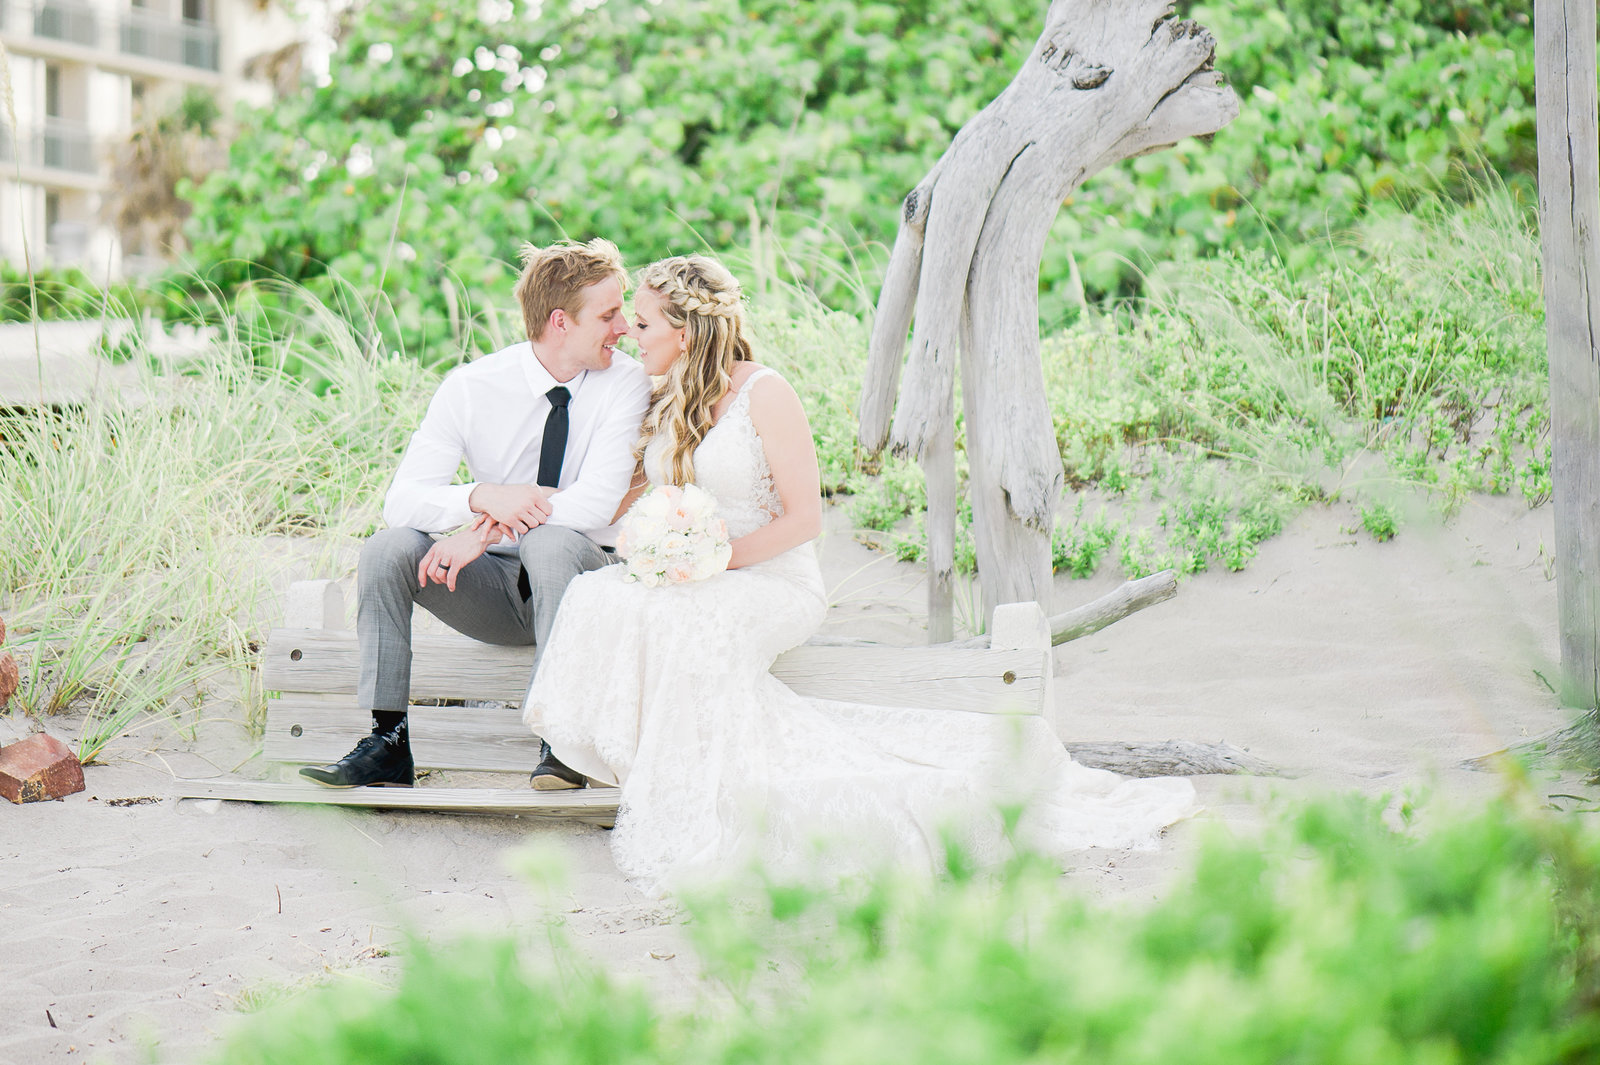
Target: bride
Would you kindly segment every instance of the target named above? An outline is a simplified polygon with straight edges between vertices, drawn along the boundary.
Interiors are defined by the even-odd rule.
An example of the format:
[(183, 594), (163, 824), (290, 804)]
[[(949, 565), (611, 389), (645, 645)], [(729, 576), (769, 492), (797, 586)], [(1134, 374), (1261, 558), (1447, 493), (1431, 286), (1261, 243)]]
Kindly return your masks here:
[(552, 749), (535, 776), (535, 786), (581, 785), (584, 776), (622, 789), (612, 846), (620, 871), (658, 892), (759, 859), (770, 869), (827, 877), (888, 863), (938, 869), (952, 843), (980, 862), (997, 861), (1013, 843), (1058, 855), (1093, 846), (1139, 846), (1194, 809), (1193, 788), (1186, 780), (1129, 780), (1074, 764), (1043, 719), (871, 706), (802, 698), (767, 672), (776, 656), (810, 637), (823, 620), (827, 600), (812, 544), (822, 524), (819, 476), (811, 432), (799, 398), (780, 374), (755, 362), (744, 331), (740, 286), (715, 260), (690, 255), (662, 260), (641, 271), (631, 327), (646, 371), (658, 381), (640, 440), (641, 470), (623, 508), (651, 485), (695, 483), (715, 497), (733, 544), (728, 569), (706, 580), (655, 587), (627, 582), (621, 565), (581, 575), (569, 586), (524, 705), (524, 720)]

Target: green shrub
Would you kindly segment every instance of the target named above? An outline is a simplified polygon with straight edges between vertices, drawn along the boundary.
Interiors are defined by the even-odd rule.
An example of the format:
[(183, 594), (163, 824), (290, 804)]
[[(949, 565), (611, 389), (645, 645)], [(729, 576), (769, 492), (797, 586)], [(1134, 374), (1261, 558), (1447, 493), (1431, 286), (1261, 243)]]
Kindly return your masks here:
[(663, 1034), (657, 1016), (637, 989), (618, 986), (593, 971), (565, 981), (531, 974), (508, 942), (485, 940), (436, 951), (419, 941), (393, 994), (356, 984), (344, 984), (268, 1008), (261, 1014), (272, 1021), (254, 1026), (249, 1037), (235, 1040), (223, 1060), (236, 1065), (280, 1063), (371, 1065), (382, 1062), (439, 1065), (512, 1065), (516, 1063), (639, 1065), (661, 1061)]
[(533, 970), (502, 941), (437, 948), (416, 944), (396, 990), (349, 984), (310, 993), (249, 1020), (216, 1059), (232, 1063), (545, 1062), (952, 1062), (1116, 1061), (1128, 1065), (1277, 1065), (1409, 1065), (1426, 1062), (1556, 1065), (1600, 1055), (1600, 942), (1600, 854), (1590, 833), (1571, 822), (1498, 804), (1477, 815), (1443, 819), (1425, 831), (1392, 827), (1380, 802), (1349, 800), (1313, 804), (1261, 839), (1234, 842), (1213, 835), (1192, 874), (1146, 909), (1091, 907), (1066, 890), (1046, 863), (1022, 858), (989, 880), (953, 856), (950, 876), (930, 886), (881, 876), (837, 891), (768, 883), (755, 906), (716, 895), (691, 900), (689, 929), (720, 992), (691, 1012), (665, 1012), (571, 958)]
[(512, 261), (521, 242), (608, 235), (634, 263), (709, 247), (724, 253), (765, 241), (764, 265), (856, 311), (864, 268), (853, 260), (891, 236), (898, 204), (963, 123), (1002, 88), (1037, 35), (1038, 5), (1032, 1), (860, 4), (847, 0), (613, 0), (604, 4), (443, 5), (419, 0), (368, 0), (351, 11), (326, 82), (250, 113), (224, 167), (188, 193), (196, 208), (189, 228), (199, 275), (227, 291), (264, 276), (310, 286), (328, 300), (336, 276), (362, 293), (391, 348), (427, 358), (427, 348), (475, 332), (486, 309), (507, 306)]
[[(960, 127), (1007, 85), (1042, 29), (1042, 6), (1033, 0), (867, 3), (844, 0), (612, 0), (604, 4), (506, 3), (443, 5), (412, 0), (365, 0), (349, 12), (325, 82), (245, 113), (227, 165), (189, 189), (195, 276), (228, 294), (259, 279), (294, 281), (336, 305), (341, 284), (360, 294), (350, 311), (379, 326), (386, 349), (433, 361), (435, 347), (479, 348), (506, 307), (511, 262), (521, 241), (608, 235), (635, 261), (708, 247), (725, 255), (760, 243), (764, 265), (854, 311), (872, 295), (903, 196), (927, 172)], [(1530, 3), (1429, 5), (1250, 0), (1179, 10), (1216, 32), (1218, 65), (1242, 96), (1242, 115), (1205, 144), (1193, 139), (1094, 176), (1061, 211), (1041, 267), (1041, 320), (1056, 328), (1107, 296), (1136, 293), (1155, 264), (1216, 252), (1268, 248), (1297, 269), (1329, 257), (1337, 246), (1325, 240), (1370, 212), (1425, 193), (1472, 198), (1464, 172), (1494, 172), (1524, 184), (1535, 168)]]
[(1104, 507), (1093, 518), (1084, 519), (1084, 498), (1079, 497), (1070, 521), (1058, 521), (1052, 540), (1052, 567), (1054, 572), (1068, 572), (1073, 578), (1080, 579), (1092, 576), (1098, 569), (1102, 559), (1117, 541), (1117, 530), (1108, 522)]
[(1385, 542), (1394, 538), (1398, 528), (1398, 518), (1393, 508), (1385, 503), (1376, 503), (1369, 506), (1361, 506), (1360, 511), (1361, 525), (1377, 542)]
[(121, 283), (108, 290), (77, 267), (37, 266), (33, 272), (30, 292), (30, 276), (23, 265), (4, 261), (0, 266), (0, 322), (30, 322), (36, 312), (41, 321), (96, 319), (105, 316), (116, 318), (137, 316), (141, 309), (159, 307), (161, 302), (154, 290), (132, 283)]
[(1065, 268), (1075, 264), (1088, 294), (1137, 292), (1146, 273), (1167, 260), (1265, 248), (1298, 270), (1337, 256), (1327, 237), (1350, 228), (1372, 211), (1409, 203), (1419, 194), (1471, 199), (1476, 192), (1469, 175), (1495, 173), (1529, 191), (1536, 168), (1531, 2), (1424, 5), (1420, 1), (1323, 3), (1316, 0), (1253, 0), (1236, 4), (1201, 3), (1178, 11), (1212, 30), (1218, 41), (1216, 61), (1242, 100), (1241, 115), (1206, 142), (1189, 141), (1104, 171), (1073, 196), (1056, 221), (1043, 278), (1048, 290), (1040, 311), (1046, 322), (1069, 321), (1075, 314), (1077, 284)]
[[(1484, 186), (1469, 209), (1427, 199), (1406, 216), (1372, 216), (1316, 268), (1297, 272), (1259, 250), (1169, 266), (1152, 279), (1149, 295), (1044, 338), (1042, 352), (1047, 396), (1069, 485), (1109, 493), (1110, 520), (1121, 528), (1115, 555), (1125, 573), (1136, 576), (1169, 565), (1183, 572), (1247, 566), (1260, 542), (1280, 531), (1285, 517), (1308, 501), (1336, 497), (1347, 472), (1364, 454), (1382, 455), (1394, 480), (1431, 492), (1442, 510), (1451, 511), (1469, 492), (1521, 490), (1532, 506), (1549, 497), (1548, 389), (1536, 237), (1524, 208), (1504, 187)], [(1056, 551), (1058, 569), (1072, 552), (1062, 544)]]
[(857, 472), (849, 483), (850, 494), (849, 511), (850, 520), (856, 528), (890, 532), (903, 518), (924, 510), (927, 503), (922, 469), (917, 464), (890, 456), (884, 461), (877, 476)]

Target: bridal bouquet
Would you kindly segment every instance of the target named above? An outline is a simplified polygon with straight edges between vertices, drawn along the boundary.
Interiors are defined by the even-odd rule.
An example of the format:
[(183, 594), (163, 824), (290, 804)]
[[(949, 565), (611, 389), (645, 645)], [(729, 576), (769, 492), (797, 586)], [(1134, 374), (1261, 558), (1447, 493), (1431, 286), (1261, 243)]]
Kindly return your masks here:
[(732, 553), (725, 523), (716, 516), (716, 499), (704, 490), (692, 484), (683, 486), (659, 485), (638, 499), (622, 519), (616, 550), (625, 560), (626, 578), (652, 587), (704, 579), (726, 569)]

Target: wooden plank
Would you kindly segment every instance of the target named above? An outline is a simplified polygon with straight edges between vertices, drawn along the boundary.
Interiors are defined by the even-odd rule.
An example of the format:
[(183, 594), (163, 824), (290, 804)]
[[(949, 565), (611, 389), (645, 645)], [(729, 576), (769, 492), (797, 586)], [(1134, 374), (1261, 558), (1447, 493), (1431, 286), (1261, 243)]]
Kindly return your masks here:
[(597, 788), (558, 792), (540, 792), (527, 789), (455, 788), (376, 788), (332, 789), (309, 784), (220, 779), (177, 779), (172, 792), (175, 798), (219, 799), (266, 803), (286, 803), (467, 813), (508, 814), (585, 821), (609, 826), (615, 820), (619, 789)]
[[(455, 699), (521, 702), (530, 680), (533, 648), (490, 645), (455, 635), (420, 635), (413, 638), (412, 699)], [(354, 694), (360, 665), (357, 637), (353, 632), (292, 629), (274, 629), (262, 654), (263, 687), (270, 691)]]
[[(418, 768), (530, 772), (539, 760), (539, 741), (522, 722), (520, 708), (412, 706), (408, 724), (414, 760)], [(370, 716), (348, 696), (317, 696), (298, 693), (269, 700), (263, 753), (267, 760), (303, 764), (331, 763), (344, 755), (370, 729)]]
[[(804, 696), (859, 702), (981, 712), (1041, 712), (1045, 692), (1045, 660), (1028, 651), (879, 647), (802, 646), (789, 651), (773, 665), (773, 674)], [(419, 636), (414, 642), (411, 694), (414, 699), (449, 698), (519, 702), (523, 698), (531, 671), (532, 649), (491, 646), (459, 636)], [(264, 688), (285, 693), (347, 694), (355, 692), (359, 657), (355, 633), (278, 629), (272, 632), (262, 658)]]
[(1053, 692), (1053, 660), (1050, 624), (1039, 603), (1031, 601), (1001, 604), (995, 608), (990, 624), (990, 652), (1006, 650), (1030, 652), (1036, 656), (1041, 672), (1039, 701), (1041, 711), (1053, 728), (1060, 729)]
[(1567, 706), (1592, 707), (1600, 700), (1600, 360), (1600, 172), (1600, 144), (1597, 140), (1596, 11), (1594, 0), (1536, 0), (1534, 25), (1540, 224), (1550, 381), (1555, 565), (1563, 681), (1560, 694)]
[(986, 713), (1039, 713), (1043, 707), (1044, 682), (1043, 655), (1027, 650), (954, 650), (920, 647), (835, 647), (803, 645), (783, 654), (772, 667), (773, 674), (798, 693), (810, 697), (871, 704)]

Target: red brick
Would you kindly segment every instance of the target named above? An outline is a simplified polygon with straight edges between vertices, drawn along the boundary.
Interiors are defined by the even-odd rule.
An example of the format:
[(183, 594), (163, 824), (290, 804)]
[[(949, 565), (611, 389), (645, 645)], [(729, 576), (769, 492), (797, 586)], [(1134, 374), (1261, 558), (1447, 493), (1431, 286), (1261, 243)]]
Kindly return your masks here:
[(0, 710), (4, 709), (18, 688), (20, 681), (20, 677), (18, 665), (14, 657), (8, 652), (0, 653)]
[(0, 749), (0, 795), (14, 803), (23, 803), (60, 798), (85, 790), (81, 764), (71, 750), (58, 740), (46, 734), (38, 733)]

